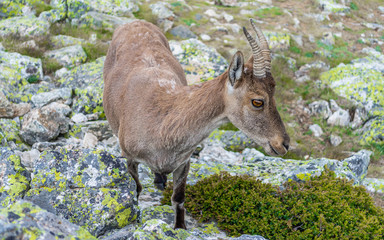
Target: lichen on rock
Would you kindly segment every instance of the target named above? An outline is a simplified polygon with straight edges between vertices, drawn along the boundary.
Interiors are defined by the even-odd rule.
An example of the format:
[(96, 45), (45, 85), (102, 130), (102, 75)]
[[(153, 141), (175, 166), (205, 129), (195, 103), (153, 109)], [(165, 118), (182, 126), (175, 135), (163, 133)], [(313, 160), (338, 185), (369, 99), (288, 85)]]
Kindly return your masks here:
[(120, 228), (136, 220), (138, 213), (136, 195), (136, 185), (132, 177), (128, 172), (126, 160), (122, 158), (118, 158), (103, 151), (92, 150), (88, 149), (75, 151), (70, 151), (63, 149), (59, 151), (47, 151), (41, 154), (35, 165), (30, 189), (25, 198), (39, 205), (39, 206), (82, 226), (96, 236), (100, 235), (111, 229)]

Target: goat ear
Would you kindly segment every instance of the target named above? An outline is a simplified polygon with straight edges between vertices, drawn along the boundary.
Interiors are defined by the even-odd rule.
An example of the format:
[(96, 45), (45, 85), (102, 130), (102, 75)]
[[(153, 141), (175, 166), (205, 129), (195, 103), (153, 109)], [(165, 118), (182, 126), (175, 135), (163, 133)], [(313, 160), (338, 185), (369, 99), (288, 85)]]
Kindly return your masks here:
[(229, 80), (232, 86), (242, 77), (244, 68), (244, 58), (242, 52), (238, 51), (237, 51), (232, 58), (229, 68), (228, 74), (229, 78)]

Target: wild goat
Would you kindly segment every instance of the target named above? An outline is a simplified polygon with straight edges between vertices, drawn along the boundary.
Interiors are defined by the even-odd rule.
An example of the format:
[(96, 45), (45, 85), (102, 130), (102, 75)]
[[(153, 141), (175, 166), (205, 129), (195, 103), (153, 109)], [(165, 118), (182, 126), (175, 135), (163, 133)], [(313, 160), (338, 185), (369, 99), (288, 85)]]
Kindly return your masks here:
[(188, 86), (182, 67), (172, 54), (167, 39), (157, 27), (145, 21), (136, 21), (119, 27), (114, 33), (104, 66), (104, 96), (103, 101), (105, 113), (113, 131), (118, 136), (123, 156), (127, 159), (130, 173), (137, 183), (137, 196), (142, 190), (138, 175), (138, 163), (145, 163), (155, 174), (155, 184), (162, 189), (166, 183), (168, 174), (173, 173), (173, 187), (172, 203), (175, 208), (175, 228), (186, 228), (184, 217), (185, 188), (190, 162), (190, 156), (198, 144), (216, 128), (229, 121), (260, 145), (271, 155), (282, 155), (287, 152), (290, 140), (276, 107), (274, 97), (275, 82), (271, 74), (271, 58), (268, 44), (263, 34), (251, 20), (252, 25), (258, 37), (258, 42), (243, 28), (244, 33), (252, 49), (252, 55), (248, 61), (244, 62), (243, 54), (239, 51), (233, 56), (228, 70), (213, 80), (200, 84)]

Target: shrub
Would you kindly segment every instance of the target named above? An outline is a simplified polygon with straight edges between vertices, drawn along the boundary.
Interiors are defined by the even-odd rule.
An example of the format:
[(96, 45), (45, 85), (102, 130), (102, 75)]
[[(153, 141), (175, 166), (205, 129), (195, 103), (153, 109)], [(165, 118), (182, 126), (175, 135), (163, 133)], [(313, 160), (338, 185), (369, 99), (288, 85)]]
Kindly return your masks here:
[[(260, 181), (248, 176), (231, 176), (225, 172), (205, 178), (192, 186), (187, 185), (185, 207), (193, 216), (201, 221), (215, 220), (220, 228), (226, 231), (232, 236), (238, 236), (242, 234), (258, 234), (269, 239), (384, 239), (384, 213), (382, 209), (375, 206), (372, 199), (363, 187), (354, 187), (351, 181), (337, 178), (333, 172), (326, 170), (319, 176), (314, 176), (308, 181), (299, 183), (294, 181), (288, 182), (283, 185), (284, 190), (269, 184), (265, 184)], [(164, 192), (163, 204), (169, 204), (172, 192), (171, 188), (167, 188)]]

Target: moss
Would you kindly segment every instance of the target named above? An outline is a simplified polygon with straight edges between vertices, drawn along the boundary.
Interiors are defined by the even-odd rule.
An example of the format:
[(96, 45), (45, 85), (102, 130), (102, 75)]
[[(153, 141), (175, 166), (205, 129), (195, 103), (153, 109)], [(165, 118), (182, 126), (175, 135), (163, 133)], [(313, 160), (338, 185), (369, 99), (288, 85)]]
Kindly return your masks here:
[[(215, 220), (220, 228), (226, 231), (232, 236), (238, 236), (242, 234), (261, 235), (269, 239), (382, 239), (384, 235), (384, 211), (374, 205), (373, 200), (362, 186), (353, 187), (353, 182), (343, 179), (336, 178), (334, 173), (327, 169), (319, 176), (308, 177), (303, 175), (298, 176), (308, 180), (301, 182), (291, 181), (285, 183), (281, 188), (262, 183), (250, 176), (232, 176), (225, 172), (203, 179), (193, 186), (187, 185), (185, 207), (194, 217), (203, 222)], [(169, 204), (172, 192), (171, 188), (166, 188), (161, 204)]]

